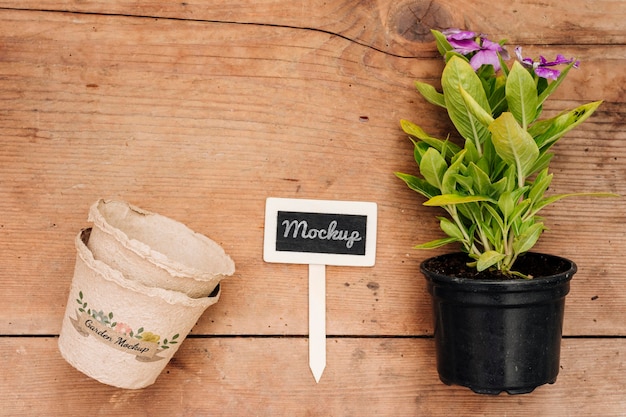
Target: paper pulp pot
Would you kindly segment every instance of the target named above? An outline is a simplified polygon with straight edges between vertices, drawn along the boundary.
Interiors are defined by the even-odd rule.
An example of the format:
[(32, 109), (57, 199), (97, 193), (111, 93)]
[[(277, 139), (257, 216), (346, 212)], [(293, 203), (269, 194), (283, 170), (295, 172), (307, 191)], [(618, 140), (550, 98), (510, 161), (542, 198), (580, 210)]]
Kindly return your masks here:
[(95, 259), (86, 244), (89, 239), (90, 229), (85, 229), (76, 238), (77, 259), (66, 310), (58, 343), (60, 351), (66, 361), (83, 373), (103, 383), (121, 388), (138, 389), (153, 384), (206, 308), (219, 300), (219, 285), (209, 297), (191, 298), (185, 294), (160, 288), (149, 287), (139, 282), (125, 279), (120, 272)]
[(207, 237), (193, 231), (183, 224), (163, 216), (140, 209), (125, 202), (100, 200), (91, 207), (88, 220), (94, 223), (88, 246), (95, 258), (122, 272), (126, 278), (139, 282), (147, 286), (182, 292), (191, 297), (205, 297), (214, 290), (223, 277), (234, 274), (234, 263), (219, 245)]

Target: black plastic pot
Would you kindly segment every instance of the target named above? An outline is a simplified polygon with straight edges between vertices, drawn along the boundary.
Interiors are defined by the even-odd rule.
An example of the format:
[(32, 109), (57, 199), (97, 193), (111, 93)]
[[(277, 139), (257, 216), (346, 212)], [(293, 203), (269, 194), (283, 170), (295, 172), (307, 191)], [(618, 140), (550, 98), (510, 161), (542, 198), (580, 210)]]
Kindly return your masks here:
[(434, 327), (438, 371), (441, 381), (449, 385), (455, 384), (468, 387), (478, 394), (498, 394), (503, 391), (513, 394), (531, 393), (538, 386), (556, 381), (560, 365), (560, 350), (565, 297), (569, 291), (569, 283), (577, 268), (573, 262), (564, 258), (544, 254), (530, 253), (524, 255), (524, 261), (538, 261), (553, 269), (531, 279), (492, 280), (454, 277), (435, 272), (432, 267), (436, 262), (461, 256), (467, 260), (465, 253), (453, 253), (425, 260), (421, 266), (422, 273), (426, 276), (433, 303)]

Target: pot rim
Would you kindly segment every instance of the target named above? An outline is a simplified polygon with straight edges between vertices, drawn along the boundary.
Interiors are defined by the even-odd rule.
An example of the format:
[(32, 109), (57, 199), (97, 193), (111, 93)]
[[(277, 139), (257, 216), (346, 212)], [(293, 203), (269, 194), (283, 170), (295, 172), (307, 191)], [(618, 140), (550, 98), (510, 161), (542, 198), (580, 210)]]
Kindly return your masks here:
[(77, 253), (77, 257), (102, 280), (113, 283), (119, 287), (137, 294), (143, 296), (156, 298), (168, 304), (192, 308), (202, 307), (207, 308), (215, 303), (219, 300), (221, 293), (221, 286), (218, 284), (214, 290), (208, 295), (204, 297), (193, 298), (182, 292), (170, 290), (164, 288), (147, 286), (139, 282), (127, 279), (121, 272), (111, 267), (107, 264), (94, 258), (92, 253), (86, 243), (89, 239), (91, 228), (86, 228), (81, 230), (75, 238), (75, 246)]
[(420, 270), (429, 282), (437, 286), (454, 287), (462, 286), (471, 291), (530, 291), (541, 288), (543, 289), (563, 284), (569, 282), (577, 271), (577, 265), (572, 261), (566, 258), (554, 255), (535, 252), (528, 252), (524, 255), (539, 256), (553, 259), (557, 259), (569, 264), (569, 268), (561, 272), (549, 275), (532, 277), (532, 279), (491, 280), (452, 276), (436, 272), (428, 269), (427, 264), (434, 259), (438, 259), (456, 256), (464, 252), (453, 252), (428, 258), (421, 262), (420, 266)]
[[(174, 277), (190, 279), (201, 284), (212, 281), (217, 277), (223, 277), (232, 276), (235, 271), (234, 261), (219, 244), (203, 234), (195, 232), (184, 224), (168, 217), (142, 209), (125, 201), (101, 198), (90, 207), (88, 221), (93, 223), (93, 227), (108, 235), (126, 249), (145, 259), (156, 267), (164, 270)], [(190, 244), (203, 253), (203, 258), (214, 259), (219, 259), (219, 265), (212, 264), (208, 267), (190, 263), (172, 255), (170, 251), (154, 249), (150, 244), (140, 239), (131, 236), (126, 228), (122, 228), (110, 221), (110, 216), (105, 212), (107, 208), (113, 210), (117, 208), (130, 213), (134, 217), (149, 218), (160, 223), (157, 227), (169, 227), (177, 230), (178, 235), (184, 235)], [(180, 245), (180, 242), (173, 241), (171, 245)]]

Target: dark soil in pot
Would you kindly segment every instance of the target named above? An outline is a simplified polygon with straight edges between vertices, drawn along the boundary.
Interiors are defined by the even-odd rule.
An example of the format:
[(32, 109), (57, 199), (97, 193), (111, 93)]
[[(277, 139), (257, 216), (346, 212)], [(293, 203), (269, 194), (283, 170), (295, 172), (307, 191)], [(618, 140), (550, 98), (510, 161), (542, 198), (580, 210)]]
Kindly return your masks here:
[(542, 384), (555, 383), (559, 370), (560, 347), (565, 299), (569, 289), (569, 283), (576, 270), (576, 264), (566, 259), (549, 255), (529, 253), (520, 258), (515, 269), (523, 273), (533, 275), (534, 279), (512, 279), (477, 272), (465, 265), (470, 259), (463, 253), (453, 253), (425, 260), (420, 267), (428, 282), (428, 289), (432, 296), (435, 329), (434, 333), (437, 352), (437, 365), (440, 378), (444, 383), (466, 386), (478, 393), (495, 394), (505, 391), (511, 394), (529, 393)]
[[(427, 259), (424, 263), (423, 268), (427, 268), (428, 271), (443, 275), (483, 280), (516, 280), (520, 278), (512, 278), (505, 275), (496, 270), (487, 270), (479, 272), (475, 268), (466, 266), (470, 260), (465, 253), (452, 253)], [(514, 266), (513, 270), (532, 277), (544, 277), (558, 274), (566, 272), (571, 268), (572, 262), (564, 258), (536, 253), (528, 253), (519, 257)]]

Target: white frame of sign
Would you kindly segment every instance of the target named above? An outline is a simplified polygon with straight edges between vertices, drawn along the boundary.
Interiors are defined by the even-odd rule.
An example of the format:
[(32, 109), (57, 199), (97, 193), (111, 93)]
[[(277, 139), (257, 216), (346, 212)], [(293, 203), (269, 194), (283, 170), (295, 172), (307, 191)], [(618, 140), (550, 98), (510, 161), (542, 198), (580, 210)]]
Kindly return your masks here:
[[(264, 246), (264, 258), (265, 262), (279, 263), (310, 264), (342, 266), (371, 266), (375, 264), (376, 251), (377, 207), (376, 203), (368, 202), (323, 200), (277, 198), (271, 197), (266, 200)], [(276, 250), (277, 232), (277, 222), (278, 212), (288, 212), (293, 212), (344, 215), (359, 215), (367, 217), (365, 251), (364, 255), (307, 252), (281, 251)]]

